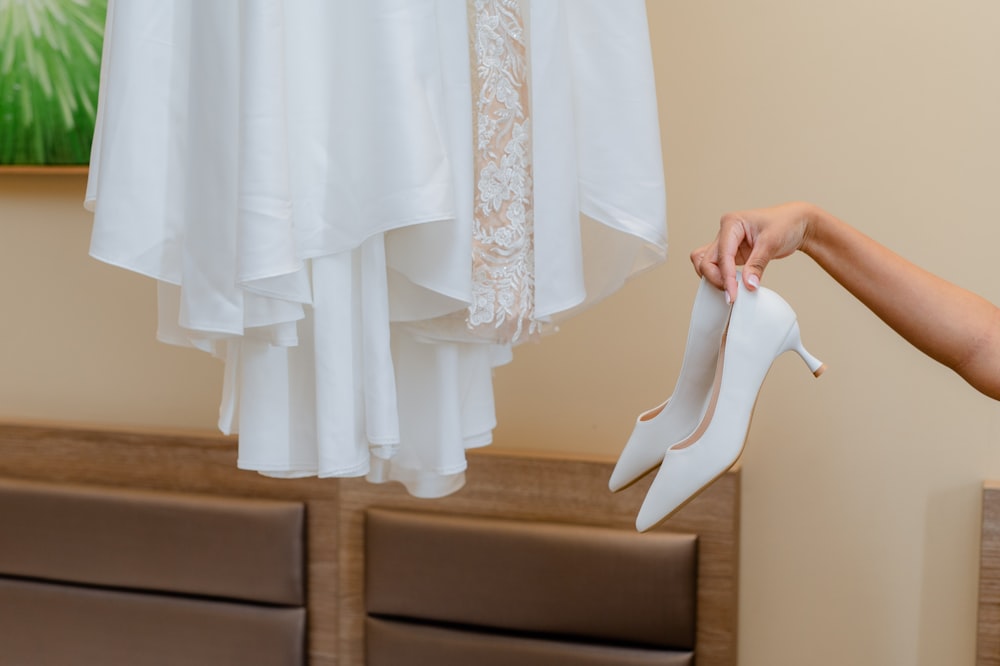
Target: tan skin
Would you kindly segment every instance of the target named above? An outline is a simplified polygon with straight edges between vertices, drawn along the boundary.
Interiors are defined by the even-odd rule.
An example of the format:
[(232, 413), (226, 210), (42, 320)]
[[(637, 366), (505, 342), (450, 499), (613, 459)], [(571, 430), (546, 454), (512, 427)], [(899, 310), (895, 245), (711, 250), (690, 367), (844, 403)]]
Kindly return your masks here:
[(743, 265), (743, 280), (749, 290), (755, 290), (769, 261), (800, 251), (807, 255), (900, 335), (926, 354), (955, 371), (972, 386), (987, 396), (1000, 400), (1000, 307), (913, 264), (822, 209), (804, 202), (793, 202), (769, 208), (734, 212), (722, 217), (716, 240), (690, 253), (697, 273), (728, 293), (729, 299), (735, 299), (737, 292), (737, 266)]

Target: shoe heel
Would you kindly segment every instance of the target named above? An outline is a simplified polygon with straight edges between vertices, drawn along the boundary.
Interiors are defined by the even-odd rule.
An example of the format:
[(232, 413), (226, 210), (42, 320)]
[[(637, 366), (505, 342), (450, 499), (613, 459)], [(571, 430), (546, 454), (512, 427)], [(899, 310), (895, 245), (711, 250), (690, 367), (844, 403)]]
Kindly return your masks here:
[(826, 369), (826, 365), (821, 361), (806, 350), (802, 343), (799, 326), (796, 320), (786, 337), (783, 347), (784, 350), (791, 350), (796, 352), (806, 364), (815, 377), (820, 377)]
[(720, 374), (714, 383), (708, 406), (697, 427), (685, 440), (669, 446), (636, 518), (636, 528), (645, 531), (667, 519), (736, 463), (743, 451), (756, 398), (775, 358), (787, 351), (796, 351), (816, 377), (823, 373), (824, 364), (806, 351), (801, 341), (799, 327), (793, 310), (780, 296), (763, 287), (754, 292), (747, 291), (740, 281), (740, 296), (734, 303), (719, 355)]

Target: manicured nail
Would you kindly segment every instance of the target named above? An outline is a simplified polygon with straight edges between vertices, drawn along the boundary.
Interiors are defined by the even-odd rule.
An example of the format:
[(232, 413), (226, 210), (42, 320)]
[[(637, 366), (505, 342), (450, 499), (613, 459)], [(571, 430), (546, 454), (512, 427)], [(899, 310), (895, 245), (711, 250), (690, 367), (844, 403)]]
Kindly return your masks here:
[(747, 279), (749, 285), (756, 289), (760, 284), (760, 278), (755, 274), (750, 274)]

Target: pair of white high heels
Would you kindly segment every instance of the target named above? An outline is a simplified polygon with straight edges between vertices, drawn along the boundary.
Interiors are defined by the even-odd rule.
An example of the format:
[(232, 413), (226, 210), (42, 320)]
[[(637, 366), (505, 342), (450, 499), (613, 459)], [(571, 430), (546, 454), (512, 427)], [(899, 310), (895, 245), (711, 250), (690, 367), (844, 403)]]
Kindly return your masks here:
[(636, 528), (645, 532), (671, 516), (735, 464), (743, 449), (757, 395), (774, 358), (787, 351), (796, 351), (817, 378), (826, 366), (803, 348), (795, 312), (777, 293), (763, 287), (748, 292), (740, 278), (738, 296), (732, 305), (727, 304), (724, 293), (703, 279), (695, 299), (682, 367), (672, 396), (664, 403), (641, 414), (611, 476), (609, 486), (612, 491), (622, 490), (659, 466), (659, 470), (637, 515)]

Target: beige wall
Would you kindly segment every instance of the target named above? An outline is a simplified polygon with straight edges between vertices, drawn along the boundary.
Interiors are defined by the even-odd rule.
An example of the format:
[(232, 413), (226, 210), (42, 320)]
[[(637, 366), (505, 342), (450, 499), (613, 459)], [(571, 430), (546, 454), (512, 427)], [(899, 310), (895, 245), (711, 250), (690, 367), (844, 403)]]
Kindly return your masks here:
[[(995, 197), (1000, 178), (1000, 4), (992, 0), (701, 0), (651, 0), (649, 7), (660, 102), (668, 189), (672, 256), (666, 265), (639, 278), (613, 298), (565, 325), (559, 335), (520, 349), (513, 364), (498, 371), (498, 446), (616, 455), (637, 412), (666, 398), (678, 373), (695, 280), (687, 262), (687, 250), (710, 239), (721, 212), (798, 198), (816, 201), (917, 262), (1000, 303), (994, 256), (1000, 237)], [(797, 308), (806, 343), (831, 369), (817, 382), (792, 355), (778, 359), (761, 394), (745, 458), (740, 662), (745, 666), (914, 665), (970, 664), (974, 656), (979, 487), (984, 478), (1000, 478), (1000, 408), (900, 341), (803, 256), (772, 265), (764, 280)], [(210, 358), (154, 342), (153, 286), (146, 280), (86, 258), (89, 217), (81, 208), (83, 178), (0, 178), (0, 418), (212, 429), (220, 386), (220, 366)]]
[(156, 343), (156, 284), (147, 278), (99, 263), (87, 256), (92, 216), (82, 208), (86, 176), (0, 176), (0, 362), (0, 419), (51, 420), (126, 426), (147, 426), (202, 430), (214, 428), (221, 388), (221, 363), (197, 352)]

